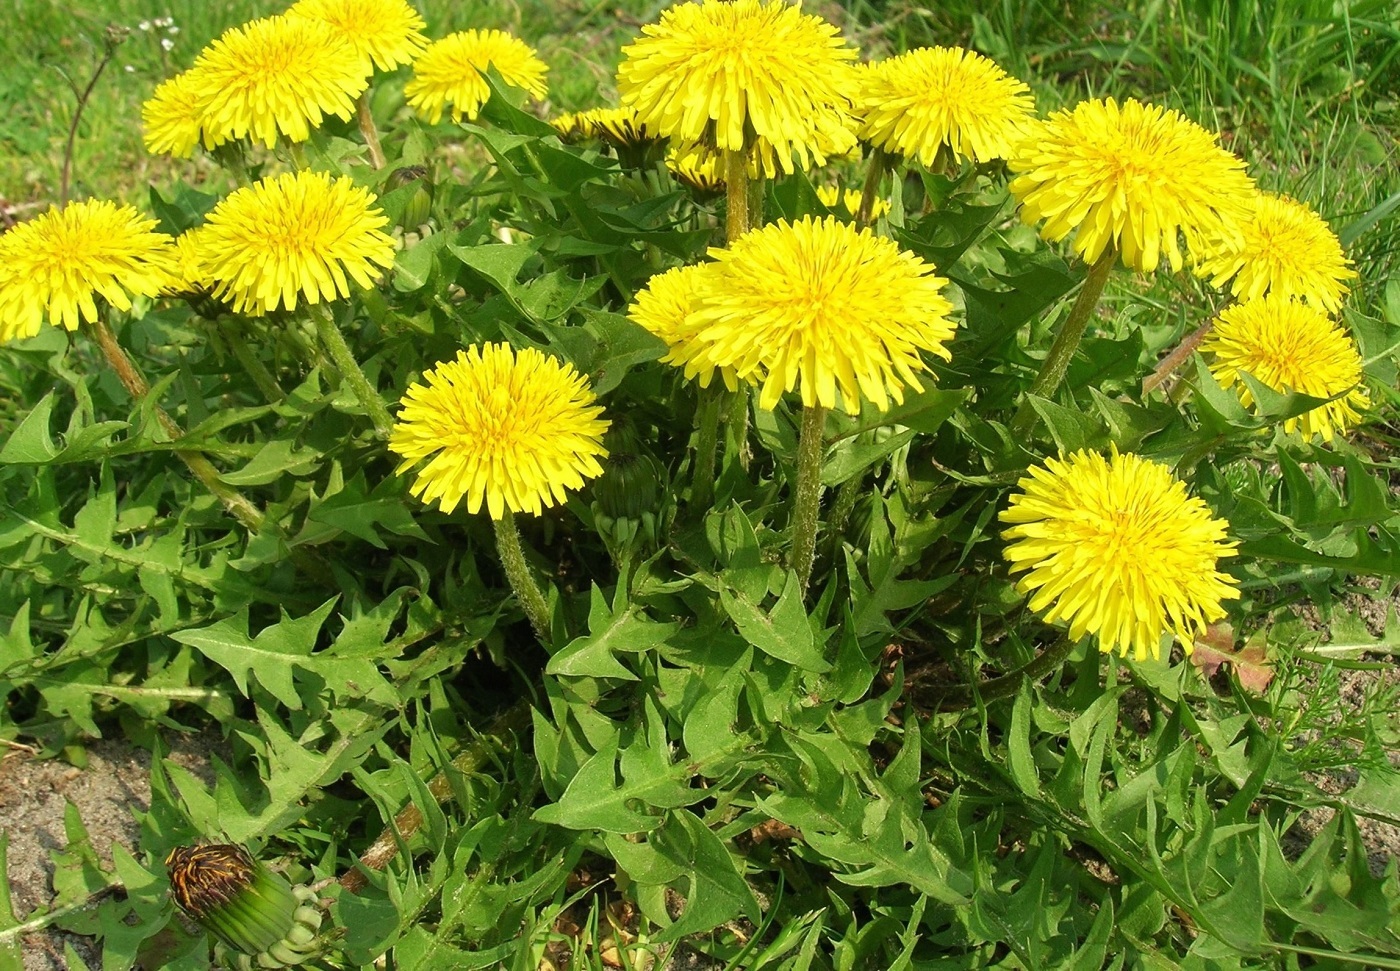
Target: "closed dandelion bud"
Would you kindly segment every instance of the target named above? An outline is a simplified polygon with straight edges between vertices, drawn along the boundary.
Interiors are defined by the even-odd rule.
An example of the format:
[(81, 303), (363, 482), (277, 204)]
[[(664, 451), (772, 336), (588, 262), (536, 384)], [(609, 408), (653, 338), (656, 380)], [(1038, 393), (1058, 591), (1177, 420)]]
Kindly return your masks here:
[(193, 847), (176, 847), (166, 859), (172, 898), (184, 913), (215, 937), (228, 952), (222, 955), (225, 964), (242, 969), (287, 967), (301, 964), (317, 955), (321, 949), (318, 934), (323, 919), (313, 890), (303, 886), (294, 887), (238, 846), (229, 844), (206, 844)]
[(406, 231), (413, 231), (427, 222), (431, 213), (433, 197), (433, 188), (427, 167), (422, 166), (409, 166), (397, 170), (390, 175), (385, 185), (385, 194), (410, 185), (416, 186), (405, 203), (398, 224)]
[(608, 452), (602, 475), (594, 486), (594, 495), (602, 514), (611, 519), (638, 519), (643, 513), (656, 509), (663, 476), (661, 468), (645, 449), (634, 428), (619, 422), (604, 436), (604, 444)]

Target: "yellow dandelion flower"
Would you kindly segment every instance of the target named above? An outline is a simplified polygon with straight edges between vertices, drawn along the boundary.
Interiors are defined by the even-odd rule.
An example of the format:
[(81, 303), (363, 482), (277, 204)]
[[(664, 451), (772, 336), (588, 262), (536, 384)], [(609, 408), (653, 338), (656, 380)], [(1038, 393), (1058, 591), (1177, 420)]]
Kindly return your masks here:
[(360, 54), (381, 71), (390, 71), (401, 65), (411, 63), (428, 44), (428, 39), (422, 32), (426, 25), (421, 16), (404, 0), (298, 0), (285, 14), (290, 17), (301, 17), (322, 22), (330, 26)]
[(545, 79), (548, 68), (524, 42), (502, 30), (472, 30), (452, 34), (430, 45), (414, 64), (414, 76), (405, 87), (404, 93), (408, 104), (433, 125), (440, 121), (445, 107), (451, 104), (453, 121), (474, 120), (491, 93), (483, 75), (489, 67), (494, 67), (506, 83), (523, 89), (536, 99), (543, 99), (547, 94)]
[[(628, 310), (629, 318), (667, 343), (669, 349), (662, 361), (684, 369), (687, 378), (697, 380), (701, 387), (708, 387), (716, 369), (713, 364), (707, 365), (695, 361), (702, 347), (696, 343), (697, 329), (694, 325), (693, 311), (698, 293), (707, 289), (702, 281), (716, 270), (716, 265), (707, 263), (674, 268), (652, 277)], [(732, 391), (738, 388), (737, 375), (732, 367), (720, 367), (719, 371), (727, 388)]]
[(1219, 559), (1235, 555), (1234, 544), (1226, 541), (1227, 522), (1212, 517), (1210, 510), (1163, 466), (1134, 454), (1118, 454), (1116, 448), (1110, 458), (1085, 450), (1029, 468), (999, 519), (1012, 525), (1002, 535), (1009, 543), (1004, 553), (1014, 573), (1026, 573), (1018, 582), (1019, 591), (1032, 594), (1028, 605), (1049, 623), (1068, 622), (1072, 640), (1095, 634), (1102, 651), (1158, 659), (1162, 634), (1173, 633), (1189, 655), (1196, 635), (1225, 614), (1222, 601), (1240, 596), (1233, 578), (1216, 570)]
[(947, 359), (955, 325), (947, 316), (953, 308), (941, 292), (947, 281), (935, 275), (933, 267), (890, 241), (831, 217), (818, 221), (809, 216), (794, 224), (783, 221), (746, 233), (727, 249), (710, 249), (718, 269), (698, 279), (694, 321), (696, 351), (687, 371), (711, 367), (732, 368), (741, 379), (762, 384), (759, 407), (773, 409), (784, 392), (799, 388), (804, 406), (836, 407), (838, 400), (849, 414), (859, 414), (863, 397), (882, 411), (903, 399), (903, 387), (923, 390), (916, 372), (926, 371), (925, 352)]
[(1008, 157), (1033, 120), (1034, 104), (1028, 85), (1006, 74), (994, 62), (974, 52), (958, 48), (919, 48), (862, 70), (854, 111), (863, 118), (860, 137), (889, 152), (918, 160), (925, 167), (932, 166), (940, 148), (947, 145), (956, 159), (970, 158), (978, 163)]
[(368, 88), (369, 63), (329, 25), (303, 17), (274, 16), (229, 29), (199, 55), (191, 72), (203, 109), (202, 123), (207, 144), (216, 145), (246, 137), (271, 149), (280, 131), (291, 142), (305, 141), (327, 114), (347, 120), (354, 116), (356, 98)]
[(1022, 205), (1022, 217), (1028, 225), (1044, 220), (1039, 233), (1054, 242), (1077, 230), (1072, 248), (1088, 263), (1096, 262), (1110, 244), (1120, 251), (1125, 266), (1144, 272), (1154, 271), (1165, 253), (1174, 272), (1184, 263), (1178, 237), (1184, 234), (1191, 248), (1210, 236), (1237, 237), (1238, 227), (1252, 213), (1256, 191), (1240, 160), (1218, 146), (1216, 137), (1177, 112), (1128, 99), (1122, 105), (1111, 99), (1086, 101), (1036, 124), (1009, 160), (1010, 169), (1021, 174), (1009, 186)]
[(836, 27), (781, 0), (706, 0), (677, 4), (662, 13), (659, 23), (644, 26), (642, 38), (623, 48), (617, 79), (623, 106), (635, 110), (642, 121), (662, 135), (688, 142), (704, 142), (719, 150), (744, 150), (747, 130), (770, 144), (774, 164), (784, 172), (794, 172), (794, 154), (805, 168), (821, 148), (814, 143), (814, 119), (823, 118), (820, 128), (852, 129), (848, 101), (854, 78), (855, 49), (847, 46)]
[(517, 353), (505, 342), (460, 350), (455, 360), (440, 363), (406, 391), (388, 446), (403, 459), (395, 471), (401, 475), (425, 458), (429, 460), (418, 472), (410, 492), (426, 503), (438, 502), (443, 511), (450, 514), (465, 497), (468, 512), (477, 513), (485, 502), (492, 519), (500, 520), (506, 512), (535, 514), (566, 500), (568, 490), (576, 490), (603, 471), (598, 459), (608, 454), (601, 441), (611, 423), (604, 418), (586, 379), (572, 367), (529, 347)]
[(168, 154), (177, 158), (189, 158), (196, 147), (203, 139), (206, 148), (213, 148), (209, 135), (203, 131), (203, 104), (197, 77), (193, 72), (187, 71), (161, 82), (142, 107), (143, 139), (147, 150), (153, 154)]
[(171, 283), (177, 271), (175, 244), (169, 236), (154, 231), (157, 222), (142, 215), (135, 208), (106, 201), (82, 201), (55, 208), (0, 235), (0, 343), (37, 335), (44, 321), (73, 331), (81, 322), (98, 320), (97, 297), (122, 310), (132, 309), (131, 295), (155, 296)]
[(311, 304), (350, 295), (350, 280), (363, 289), (374, 287), (379, 267), (389, 268), (394, 260), (394, 241), (380, 229), (389, 222), (370, 193), (344, 176), (333, 180), (327, 173), (302, 171), (287, 173), (234, 191), (213, 209), (198, 233), (199, 266), (219, 298), (230, 303), (236, 312), (258, 314), (282, 308), (294, 310), (300, 293)]
[(1299, 431), (1308, 440), (1317, 435), (1325, 441), (1357, 424), (1370, 403), (1368, 394), (1362, 386), (1362, 363), (1356, 344), (1343, 329), (1316, 307), (1273, 293), (1224, 309), (1199, 350), (1214, 356), (1208, 368), (1225, 389), (1236, 385), (1242, 405), (1250, 407), (1255, 403), (1247, 385), (1238, 379), (1241, 371), (1278, 392), (1296, 391), (1317, 398), (1341, 397), (1285, 421), (1285, 432)]
[[(852, 218), (858, 214), (862, 195), (861, 190), (847, 190), (843, 193), (837, 186), (818, 186), (815, 191), (819, 201), (830, 209), (838, 210)], [(893, 209), (889, 200), (877, 197), (873, 204), (871, 218), (876, 219), (888, 214)]]
[(1356, 277), (1336, 235), (1311, 207), (1285, 196), (1260, 192), (1253, 216), (1241, 225), (1239, 237), (1208, 240), (1197, 261), (1196, 274), (1208, 278), (1216, 288), (1229, 282), (1231, 293), (1241, 300), (1250, 300), (1271, 293), (1285, 297), (1295, 297), (1333, 313), (1340, 310), (1342, 299), (1349, 289), (1345, 281)]

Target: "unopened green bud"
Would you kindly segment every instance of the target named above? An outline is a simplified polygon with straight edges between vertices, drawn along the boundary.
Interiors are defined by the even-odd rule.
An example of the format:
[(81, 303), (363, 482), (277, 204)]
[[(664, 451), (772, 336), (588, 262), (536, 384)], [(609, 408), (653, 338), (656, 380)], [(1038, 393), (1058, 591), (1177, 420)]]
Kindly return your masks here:
[(396, 170), (386, 179), (385, 188), (386, 193), (411, 185), (415, 187), (404, 205), (399, 224), (406, 231), (415, 230), (429, 220), (433, 200), (432, 185), (429, 179), (429, 170), (423, 166), (407, 166)]

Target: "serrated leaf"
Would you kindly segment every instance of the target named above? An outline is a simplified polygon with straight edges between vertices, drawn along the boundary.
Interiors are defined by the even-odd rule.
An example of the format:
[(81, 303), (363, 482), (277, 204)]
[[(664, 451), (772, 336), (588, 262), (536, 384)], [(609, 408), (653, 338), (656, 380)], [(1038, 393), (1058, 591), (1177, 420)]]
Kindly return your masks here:
[(658, 942), (672, 941), (688, 935), (704, 932), (740, 915), (757, 921), (760, 911), (758, 903), (735, 861), (720, 839), (693, 814), (685, 811), (671, 813), (664, 827), (650, 839), (661, 856), (682, 870), (687, 886), (685, 907), (677, 921), (655, 937)]
[(637, 680), (637, 676), (615, 659), (614, 652), (642, 653), (653, 649), (664, 643), (681, 625), (673, 623), (658, 623), (647, 618), (642, 610), (629, 604), (623, 584), (619, 584), (615, 594), (613, 607), (609, 608), (601, 591), (595, 584), (590, 595), (589, 634), (573, 640), (552, 657), (546, 667), (546, 672), (555, 675), (603, 677)]
[(537, 809), (532, 816), (536, 821), (582, 830), (594, 829), (623, 835), (640, 832), (650, 832), (658, 825), (659, 816), (637, 812), (628, 803), (653, 783), (647, 779), (633, 787), (626, 783), (619, 783), (617, 777), (618, 736), (614, 736), (582, 765), (557, 802)]
[(726, 612), (735, 623), (745, 640), (763, 652), (807, 671), (822, 673), (829, 670), (831, 665), (820, 653), (804, 606), (800, 582), (794, 572), (789, 571), (780, 598), (770, 612), (765, 612), (756, 604), (741, 594), (733, 593), (726, 587), (720, 589), (721, 602)]
[(42, 398), (29, 412), (11, 434), (0, 451), (0, 464), (45, 464), (52, 460), (58, 453), (51, 436), (49, 426), (56, 392), (51, 391)]

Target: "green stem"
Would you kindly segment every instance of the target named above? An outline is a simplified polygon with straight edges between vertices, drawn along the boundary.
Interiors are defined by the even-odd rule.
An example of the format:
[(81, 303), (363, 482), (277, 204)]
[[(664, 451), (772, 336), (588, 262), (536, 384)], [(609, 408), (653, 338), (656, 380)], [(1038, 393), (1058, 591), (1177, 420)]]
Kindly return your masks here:
[(872, 153), (869, 170), (864, 184), (856, 222), (858, 226), (866, 226), (870, 224), (874, 206), (878, 195), (879, 186), (887, 167), (888, 155), (880, 148), (876, 147)]
[(939, 702), (938, 709), (944, 711), (959, 711), (973, 706), (979, 700), (984, 703), (1005, 697), (1016, 692), (1024, 681), (1029, 680), (1033, 682), (1051, 673), (1061, 665), (1073, 650), (1076, 642), (1065, 632), (1057, 642), (1022, 667), (1002, 676), (978, 683), (973, 691), (963, 691), (947, 696)]
[(309, 169), (309, 165), (303, 144), (299, 142), (294, 142), (288, 141), (289, 156), (296, 169), (300, 171), (305, 171)]
[(245, 333), (231, 332), (232, 328), (221, 324), (226, 342), (241, 365), (269, 404), (277, 404), (284, 400), (285, 394), (273, 375), (254, 351), (252, 342), (246, 339)]
[(862, 490), (864, 474), (860, 473), (846, 480), (838, 487), (836, 497), (830, 510), (827, 523), (833, 559), (840, 550), (841, 538)]
[(702, 516), (712, 503), (721, 406), (725, 393), (722, 386), (713, 382), (710, 386), (699, 390), (700, 399), (697, 417), (696, 451), (692, 479), (691, 504)]
[[(257, 533), (263, 525), (264, 513), (237, 490), (222, 481), (216, 468), (201, 452), (179, 448), (178, 444), (185, 434), (179, 424), (155, 402), (151, 402), (154, 415), (171, 441), (177, 445), (176, 453), (205, 488), (223, 504), (227, 511), (251, 532)], [(110, 366), (133, 399), (142, 403), (149, 397), (150, 387), (118, 342), (104, 318), (100, 314), (97, 320), (91, 323), (90, 328)]]
[(1010, 428), (1013, 438), (1022, 439), (1033, 428), (1036, 420), (1036, 413), (1029, 400), (1031, 396), (1049, 397), (1058, 389), (1078, 348), (1118, 256), (1117, 249), (1108, 245), (1096, 263), (1092, 265), (1067, 319), (1060, 328), (1035, 380), (1017, 412)]
[(393, 427), (393, 420), (378, 392), (369, 381), (353, 354), (343, 335), (333, 319), (328, 305), (318, 303), (309, 305), (309, 310), (316, 326), (320, 341), (330, 355), (341, 375), (342, 379), (349, 383), (360, 404), (368, 413), (380, 438), (388, 440)]
[[(360, 857), (355, 867), (342, 875), (338, 880), (343, 890), (356, 894), (368, 886), (367, 871), (381, 871), (421, 827), (424, 821), (423, 812), (410, 802), (394, 819)], [(479, 772), (497, 752), (508, 748), (510, 737), (524, 733), (531, 725), (531, 708), (527, 699), (521, 699), (503, 713), (459, 755), (451, 763), (453, 769), (467, 776)], [(452, 797), (451, 778), (448, 773), (440, 773), (429, 781), (428, 790), (437, 801), (443, 802)]]
[(511, 587), (541, 644), (547, 645), (551, 643), (550, 630), (550, 614), (546, 598), (531, 574), (524, 555), (518, 530), (512, 512), (506, 508), (501, 519), (493, 519), (498, 552), (504, 570)]
[(821, 482), (820, 477), (826, 409), (819, 405), (804, 406), (797, 456), (797, 473), (792, 530), (790, 568), (796, 572), (804, 592), (812, 572), (819, 515)]
[(368, 102), (369, 92), (367, 88), (360, 96), (357, 102), (357, 118), (358, 126), (366, 142), (372, 167), (376, 170), (384, 169), (386, 161), (378, 135), (377, 130)]
[(748, 154), (745, 150), (725, 150), (725, 172), (727, 205), (726, 226), (726, 242), (729, 247), (749, 229), (748, 196)]
[(726, 426), (726, 441), (733, 445), (740, 466), (745, 472), (749, 470), (752, 455), (749, 445), (750, 403), (753, 387), (741, 381), (737, 391), (730, 396), (730, 406)]

